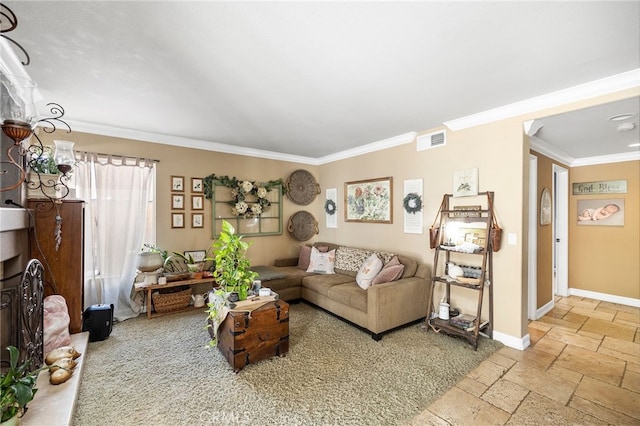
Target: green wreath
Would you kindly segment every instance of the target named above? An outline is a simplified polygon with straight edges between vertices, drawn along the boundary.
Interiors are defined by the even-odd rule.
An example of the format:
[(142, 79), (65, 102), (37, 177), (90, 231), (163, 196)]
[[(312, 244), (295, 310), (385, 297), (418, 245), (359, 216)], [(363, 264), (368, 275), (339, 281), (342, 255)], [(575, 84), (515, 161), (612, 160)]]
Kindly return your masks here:
[(405, 196), (403, 200), (403, 204), (404, 208), (407, 213), (414, 214), (422, 210), (422, 200), (420, 195), (416, 193), (410, 193)]
[(325, 213), (329, 215), (334, 215), (336, 211), (336, 205), (334, 201), (330, 199), (327, 199), (324, 206)]

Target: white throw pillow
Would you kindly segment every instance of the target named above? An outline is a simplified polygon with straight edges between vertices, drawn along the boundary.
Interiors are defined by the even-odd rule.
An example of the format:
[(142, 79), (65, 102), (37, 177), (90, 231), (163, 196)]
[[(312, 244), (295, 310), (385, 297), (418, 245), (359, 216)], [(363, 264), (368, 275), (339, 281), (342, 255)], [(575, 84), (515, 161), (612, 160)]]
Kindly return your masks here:
[(372, 281), (378, 274), (382, 268), (383, 264), (380, 258), (375, 254), (371, 254), (360, 267), (357, 274), (356, 279), (357, 284), (362, 288), (366, 290), (370, 286)]
[(325, 253), (319, 251), (316, 247), (312, 247), (311, 251), (310, 260), (309, 266), (306, 272), (312, 272), (324, 274), (334, 274), (335, 256), (335, 249)]

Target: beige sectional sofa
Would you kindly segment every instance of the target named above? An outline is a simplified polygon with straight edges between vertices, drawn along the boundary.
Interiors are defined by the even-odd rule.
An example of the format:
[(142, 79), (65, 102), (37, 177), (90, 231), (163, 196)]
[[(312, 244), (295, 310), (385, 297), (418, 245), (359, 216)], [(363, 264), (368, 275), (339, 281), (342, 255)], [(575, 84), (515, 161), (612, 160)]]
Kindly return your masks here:
[(363, 260), (374, 253), (386, 264), (395, 254), (351, 247), (339, 246), (329, 243), (316, 243), (314, 247), (321, 247), (325, 253), (335, 249), (335, 273), (324, 273), (307, 272), (304, 265), (299, 265), (303, 257), (276, 260), (274, 266), (262, 267), (258, 271), (263, 287), (267, 287), (278, 293), (281, 299), (288, 301), (302, 300), (326, 310), (368, 331), (375, 340), (380, 340), (383, 334), (396, 328), (421, 320), (426, 316), (430, 287), (428, 280), (431, 274), (428, 267), (407, 256), (397, 255), (397, 261), (405, 267), (400, 276), (394, 281), (372, 285), (364, 289), (355, 281)]

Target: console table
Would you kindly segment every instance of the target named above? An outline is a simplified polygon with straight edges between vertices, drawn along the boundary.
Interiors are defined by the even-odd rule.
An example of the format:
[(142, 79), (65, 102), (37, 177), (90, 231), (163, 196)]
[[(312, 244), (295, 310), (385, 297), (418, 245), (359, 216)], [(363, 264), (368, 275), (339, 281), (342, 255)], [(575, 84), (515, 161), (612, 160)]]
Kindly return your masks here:
[(200, 279), (193, 279), (168, 282), (165, 284), (153, 284), (135, 283), (135, 291), (144, 291), (146, 302), (147, 314), (147, 318), (150, 319), (155, 316), (159, 316), (179, 312), (190, 309), (195, 309), (191, 305), (183, 309), (173, 311), (164, 313), (154, 313), (152, 316), (152, 291), (174, 287), (187, 285), (191, 286), (199, 284), (214, 284), (215, 282), (214, 278), (204, 278)]

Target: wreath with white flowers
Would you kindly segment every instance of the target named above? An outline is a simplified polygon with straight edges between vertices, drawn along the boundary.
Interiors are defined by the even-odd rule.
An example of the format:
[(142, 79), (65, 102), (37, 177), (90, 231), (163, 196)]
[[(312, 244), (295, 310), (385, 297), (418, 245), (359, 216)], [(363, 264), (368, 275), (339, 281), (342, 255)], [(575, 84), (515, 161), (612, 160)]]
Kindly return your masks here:
[(231, 213), (235, 216), (240, 216), (246, 218), (251, 218), (258, 217), (269, 208), (271, 202), (267, 197), (269, 192), (279, 185), (283, 194), (286, 192), (282, 179), (273, 180), (265, 183), (260, 183), (255, 181), (239, 180), (235, 177), (229, 178), (227, 175), (219, 177), (214, 174), (211, 174), (203, 179), (205, 196), (208, 200), (213, 198), (214, 190), (214, 185), (220, 185), (231, 189), (232, 200), (227, 203), (231, 206)]
[(414, 214), (422, 210), (422, 200), (420, 195), (416, 193), (410, 193), (405, 196), (403, 200), (403, 204), (404, 208), (407, 213)]
[(330, 215), (334, 215), (336, 211), (336, 203), (331, 199), (327, 199), (325, 202), (324, 209), (326, 214)]

